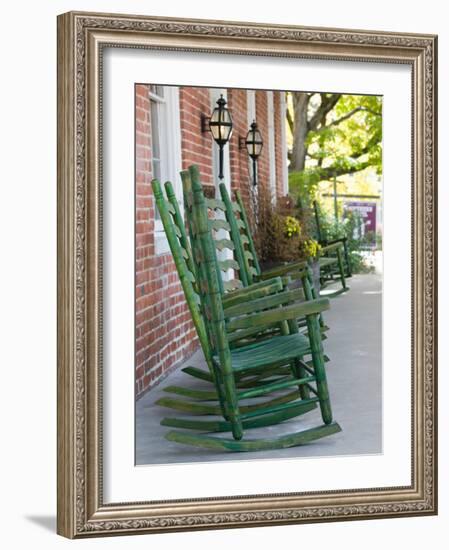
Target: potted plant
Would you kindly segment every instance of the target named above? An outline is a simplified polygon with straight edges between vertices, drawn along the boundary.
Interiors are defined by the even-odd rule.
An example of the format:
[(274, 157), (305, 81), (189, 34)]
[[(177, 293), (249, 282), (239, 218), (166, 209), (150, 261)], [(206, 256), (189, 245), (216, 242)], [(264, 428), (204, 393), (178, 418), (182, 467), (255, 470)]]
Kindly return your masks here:
[(271, 196), (266, 197), (262, 189), (258, 199), (257, 221), (255, 235), (255, 241), (263, 271), (282, 264), (303, 260), (307, 260), (312, 269), (315, 287), (319, 291), (319, 281), (320, 277), (319, 258), (321, 247), (313, 237), (310, 231), (311, 225), (306, 217), (304, 210), (298, 209), (293, 199), (288, 196), (280, 198), (274, 205)]

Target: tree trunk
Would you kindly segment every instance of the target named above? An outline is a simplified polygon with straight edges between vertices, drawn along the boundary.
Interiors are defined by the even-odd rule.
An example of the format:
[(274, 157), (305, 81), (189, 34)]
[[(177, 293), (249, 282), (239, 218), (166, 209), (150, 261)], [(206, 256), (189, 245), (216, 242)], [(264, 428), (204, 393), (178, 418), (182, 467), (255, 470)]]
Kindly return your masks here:
[(305, 143), (308, 132), (308, 127), (307, 114), (309, 97), (308, 94), (299, 92), (293, 92), (292, 95), (293, 100), (294, 116), (293, 145), (290, 168), (291, 171), (303, 171), (305, 167), (305, 161), (307, 150), (306, 143)]

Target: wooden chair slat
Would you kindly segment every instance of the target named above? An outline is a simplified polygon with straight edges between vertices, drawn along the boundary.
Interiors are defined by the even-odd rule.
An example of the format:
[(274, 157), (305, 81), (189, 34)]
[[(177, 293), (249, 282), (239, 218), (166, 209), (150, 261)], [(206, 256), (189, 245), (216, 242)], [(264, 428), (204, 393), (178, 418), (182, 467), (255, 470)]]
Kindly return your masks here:
[(239, 270), (240, 268), (238, 262), (232, 259), (227, 259), (225, 260), (219, 260), (218, 263), (219, 266), (222, 271), (226, 271), (230, 269)]
[(216, 209), (220, 210), (224, 212), (226, 209), (226, 207), (223, 201), (219, 199), (206, 199), (206, 203), (209, 208), (216, 210)]
[(230, 227), (227, 221), (226, 220), (218, 219), (213, 219), (215, 220), (210, 220), (209, 223), (212, 229), (216, 231), (220, 230), (224, 230), (229, 231)]
[(223, 238), (224, 239), (216, 239), (215, 241), (215, 245), (217, 249), (221, 251), (222, 250), (226, 249), (233, 250), (235, 249), (235, 246), (232, 240)]

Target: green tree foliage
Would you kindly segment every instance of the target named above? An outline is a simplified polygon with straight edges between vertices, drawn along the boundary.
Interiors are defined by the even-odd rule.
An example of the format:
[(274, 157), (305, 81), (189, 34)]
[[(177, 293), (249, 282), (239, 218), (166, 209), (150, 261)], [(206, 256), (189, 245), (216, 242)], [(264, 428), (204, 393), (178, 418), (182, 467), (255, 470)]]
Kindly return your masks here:
[(319, 181), (328, 181), (335, 177), (362, 171), (373, 166), (379, 174), (382, 170), (382, 98), (378, 96), (371, 96), (317, 93), (309, 94), (294, 92), (290, 94), (287, 117), (292, 136), (292, 145), (289, 181), (290, 191), (308, 204), (314, 195)]

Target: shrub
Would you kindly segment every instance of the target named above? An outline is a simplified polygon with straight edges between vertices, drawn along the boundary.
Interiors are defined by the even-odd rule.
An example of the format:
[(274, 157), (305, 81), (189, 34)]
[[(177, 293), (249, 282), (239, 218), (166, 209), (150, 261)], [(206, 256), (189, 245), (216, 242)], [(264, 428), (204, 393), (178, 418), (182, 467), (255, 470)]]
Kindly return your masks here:
[(310, 232), (310, 224), (304, 212), (296, 206), (295, 201), (289, 196), (278, 198), (277, 203), (273, 203), (271, 193), (261, 186), (254, 201), (255, 205), (253, 214), (254, 236), (255, 244), (261, 263), (275, 263), (305, 259), (318, 253), (317, 243)]
[(346, 213), (345, 217), (337, 222), (333, 217), (326, 214), (319, 208), (320, 225), (323, 239), (330, 241), (340, 238), (346, 237), (348, 246), (349, 256), (349, 260), (351, 264), (351, 269), (353, 273), (365, 273), (373, 271), (373, 267), (367, 264), (362, 252), (365, 249), (368, 242), (372, 242), (372, 238), (367, 234), (363, 239), (355, 238), (356, 230), (360, 224), (362, 219), (359, 213), (350, 211)]

